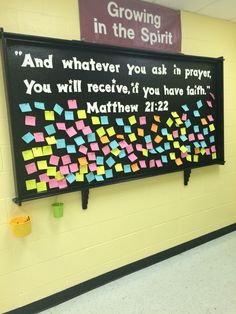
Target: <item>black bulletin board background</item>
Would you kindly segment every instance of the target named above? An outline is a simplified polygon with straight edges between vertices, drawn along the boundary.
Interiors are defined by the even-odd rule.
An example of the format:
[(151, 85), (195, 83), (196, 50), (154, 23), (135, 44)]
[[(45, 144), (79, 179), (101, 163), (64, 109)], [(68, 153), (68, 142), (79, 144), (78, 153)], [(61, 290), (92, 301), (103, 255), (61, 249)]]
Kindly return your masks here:
[[(223, 120), (223, 59), (193, 56), (156, 53), (69, 41), (6, 33), (3, 37), (3, 47), (6, 82), (9, 102), (8, 107), (12, 138), (12, 144), (15, 174), (16, 196), (17, 202), (68, 192), (81, 190), (85, 189), (123, 181), (211, 165), (224, 163)], [(45, 191), (39, 192), (35, 189), (26, 190), (26, 180), (35, 180), (39, 183), (39, 175), (46, 171), (40, 170), (28, 175), (25, 168), (26, 164), (46, 159), (48, 164), (50, 156), (41, 156), (25, 162), (21, 153), (34, 147), (46, 146), (46, 142), (37, 143), (33, 141), (27, 144), (21, 137), (28, 132), (44, 132), (44, 138), (48, 136), (44, 127), (49, 124), (53, 124), (56, 130), (55, 139), (64, 138), (67, 145), (74, 145), (74, 137), (81, 136), (85, 139), (85, 145), (91, 153), (90, 145), (80, 129), (75, 136), (68, 137), (63, 130), (56, 129), (56, 122), (65, 122), (67, 128), (74, 126), (79, 119), (76, 114), (77, 110), (87, 110), (87, 102), (97, 102), (98, 106), (105, 105), (110, 101), (125, 104), (138, 104), (138, 112), (128, 113), (87, 113), (87, 117), (84, 121), (96, 135), (96, 141), (99, 146), (99, 151), (95, 151), (96, 156), (103, 157), (103, 162), (96, 166), (103, 166), (107, 170), (112, 170), (112, 177), (106, 177), (106, 173), (96, 177), (97, 171), (91, 171), (95, 177), (90, 183), (86, 178), (85, 172), (83, 182), (77, 181), (70, 182), (65, 179), (67, 187), (61, 188), (50, 188), (47, 181)], [(92, 59), (97, 62), (120, 65), (119, 73), (114, 73), (102, 71), (88, 71), (63, 69), (61, 60), (74, 57), (81, 61), (88, 61)], [(86, 83), (109, 84), (115, 79), (117, 84), (127, 85), (131, 92), (132, 83), (139, 83), (139, 92), (127, 94), (119, 93), (88, 93)], [(46, 110), (53, 111), (55, 104), (59, 104), (64, 110), (68, 110), (67, 100), (76, 100), (78, 108), (73, 110), (75, 119), (71, 121), (66, 121), (64, 115), (55, 114), (55, 121), (45, 121), (44, 111), (33, 108), (35, 102), (41, 102), (45, 104)], [(133, 147), (137, 160), (131, 162), (128, 157), (129, 153), (118, 145), (119, 149), (125, 152), (125, 156), (104, 155), (102, 149), (105, 145), (109, 145), (114, 139), (119, 144), (123, 139), (117, 138), (117, 134), (123, 134), (125, 141)], [(25, 55), (30, 53), (32, 57), (44, 59), (53, 54), (53, 69), (41, 68), (21, 67)], [(51, 84), (51, 93), (38, 93), (26, 94), (24, 79), (33, 80), (41, 84), (46, 83)], [(82, 92), (59, 93), (56, 87), (56, 83), (65, 83), (69, 80), (82, 80)], [(143, 128), (145, 136), (150, 135), (154, 150), (159, 147), (159, 151), (148, 152), (148, 156), (144, 156), (142, 151), (136, 151), (136, 144), (141, 144), (144, 149), (147, 143), (144, 137), (137, 135), (137, 128)], [(186, 130), (187, 140), (181, 141), (180, 136), (180, 129), (186, 126), (184, 119), (179, 126), (172, 114), (176, 112), (181, 119), (184, 113), (192, 124)], [(102, 144), (96, 130), (103, 126), (105, 130), (114, 126), (116, 134), (109, 137), (110, 143)], [(193, 76), (187, 80), (183, 77), (186, 69), (210, 71), (211, 78)], [(152, 112), (145, 112), (145, 101), (158, 103), (159, 101), (168, 102), (168, 111), (158, 111), (158, 105), (154, 105)], [(180, 148), (173, 148), (174, 141), (178, 141), (180, 145), (191, 146), (188, 154), (192, 156), (192, 162), (181, 156)], [(145, 67), (147, 75), (140, 74), (128, 75), (127, 64)], [(124, 127), (117, 125), (116, 118), (122, 118), (125, 125), (130, 127), (137, 138), (134, 142), (130, 142), (129, 133), (124, 133)], [(205, 91), (204, 95), (186, 95), (186, 89), (188, 85), (192, 87), (200, 84)], [(163, 88), (164, 84), (169, 88), (184, 88), (184, 96), (176, 95), (163, 95)], [(158, 87), (161, 91), (160, 95), (150, 95), (144, 100), (142, 86)], [(107, 116), (109, 125), (92, 125), (91, 116)], [(69, 153), (72, 163), (78, 163), (78, 174), (80, 171), (80, 165), (77, 159), (88, 155), (77, 151), (79, 147), (75, 144), (77, 153)], [(168, 128), (168, 134), (178, 130), (179, 136), (170, 141), (161, 133), (164, 128)], [(25, 115), (35, 115), (37, 123), (34, 127), (25, 125)], [(66, 149), (57, 149), (56, 144), (51, 144), (53, 155), (60, 157), (67, 154)], [(168, 75), (152, 75), (151, 71), (153, 67), (163, 67), (163, 63)], [(30, 104), (32, 111), (25, 113), (20, 111), (19, 104)], [(137, 165), (138, 170), (124, 173), (124, 165)], [(198, 133), (202, 134), (204, 128), (208, 128), (208, 134), (204, 135), (205, 147), (198, 138)], [(176, 157), (181, 159), (181, 164), (177, 165), (175, 159), (170, 159), (170, 152), (175, 153)], [(105, 161), (111, 156), (115, 161), (115, 165), (109, 167)], [(146, 115), (147, 125), (140, 125), (138, 119)], [(181, 69), (181, 75), (173, 75), (175, 66)], [(130, 125), (129, 119), (133, 115), (137, 121), (134, 125)], [(160, 144), (153, 141), (158, 134), (162, 137)], [(166, 123), (169, 118), (173, 119), (173, 124), (170, 128)], [(122, 171), (114, 169), (117, 163), (122, 165)], [(150, 130), (154, 123), (159, 129), (155, 132)], [(189, 133), (194, 133), (195, 141), (189, 140)], [(206, 118), (208, 124), (202, 125), (201, 118)], [(199, 125), (199, 132), (192, 131), (195, 125)], [(150, 160), (154, 160), (155, 167), (150, 168)], [(170, 148), (165, 150), (164, 143), (170, 143)], [(145, 161), (146, 167), (140, 165), (139, 160)], [(194, 113), (197, 109), (201, 117), (196, 117)], [(194, 142), (200, 146), (199, 150), (195, 150)], [(190, 109), (186, 112), (183, 108), (184, 104)], [(154, 115), (159, 115), (160, 121), (155, 120)], [(196, 106), (199, 102), (203, 104), (200, 109)], [(212, 116), (213, 121), (208, 121), (207, 116)], [(194, 155), (198, 156), (198, 161), (193, 161)], [(209, 124), (214, 124), (213, 129), (209, 130)], [(210, 136), (214, 136), (214, 141), (209, 142)], [(208, 154), (204, 153), (204, 149), (209, 148)], [(50, 181), (55, 177), (48, 176)], [(163, 151), (159, 152), (161, 147)]]

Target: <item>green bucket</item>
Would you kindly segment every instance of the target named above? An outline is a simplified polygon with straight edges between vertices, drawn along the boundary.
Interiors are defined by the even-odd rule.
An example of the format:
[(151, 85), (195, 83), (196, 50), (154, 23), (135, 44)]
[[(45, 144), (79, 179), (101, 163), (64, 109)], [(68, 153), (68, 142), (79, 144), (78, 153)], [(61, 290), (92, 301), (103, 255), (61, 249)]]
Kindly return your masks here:
[(61, 203), (56, 202), (58, 203), (54, 203), (52, 204), (53, 216), (56, 218), (61, 218), (63, 215), (63, 209), (64, 205), (65, 204)]

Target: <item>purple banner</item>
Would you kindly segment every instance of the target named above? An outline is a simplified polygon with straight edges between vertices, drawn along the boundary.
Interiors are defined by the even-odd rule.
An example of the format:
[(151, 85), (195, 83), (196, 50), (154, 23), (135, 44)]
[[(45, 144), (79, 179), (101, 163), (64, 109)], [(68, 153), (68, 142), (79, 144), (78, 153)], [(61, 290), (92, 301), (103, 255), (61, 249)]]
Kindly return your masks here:
[(106, 44), (127, 47), (158, 51), (181, 52), (181, 32), (180, 11), (178, 11), (154, 4), (136, 0), (117, 0), (113, 1), (105, 0), (93, 1), (95, 0), (79, 0), (80, 14), (81, 40), (89, 42)]

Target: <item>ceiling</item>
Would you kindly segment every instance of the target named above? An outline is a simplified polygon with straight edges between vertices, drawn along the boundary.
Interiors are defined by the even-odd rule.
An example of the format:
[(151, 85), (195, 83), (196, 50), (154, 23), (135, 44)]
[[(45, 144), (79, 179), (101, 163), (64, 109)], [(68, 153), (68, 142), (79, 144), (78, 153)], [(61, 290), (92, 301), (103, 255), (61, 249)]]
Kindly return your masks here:
[(146, 1), (161, 5), (167, 7), (180, 10), (193, 12), (199, 14), (226, 20), (236, 22), (236, 0), (146, 0)]

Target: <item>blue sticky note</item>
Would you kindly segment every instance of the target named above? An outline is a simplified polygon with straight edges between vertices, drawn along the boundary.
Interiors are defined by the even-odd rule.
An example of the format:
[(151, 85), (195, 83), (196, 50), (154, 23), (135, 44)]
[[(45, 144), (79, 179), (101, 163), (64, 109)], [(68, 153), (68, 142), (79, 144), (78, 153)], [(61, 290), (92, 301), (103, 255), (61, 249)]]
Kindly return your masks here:
[(156, 150), (154, 149), (152, 149), (148, 151), (152, 154), (157, 154)]
[(208, 135), (209, 131), (208, 128), (203, 128), (203, 133), (204, 135)]
[(105, 175), (106, 179), (112, 178), (113, 177), (113, 173), (112, 169), (109, 169), (105, 171)]
[(32, 133), (29, 132), (25, 134), (22, 138), (26, 143), (29, 143), (34, 140), (34, 137)]
[(164, 144), (164, 149), (166, 150), (170, 150), (170, 144), (171, 143), (167, 142), (165, 143)]
[(116, 140), (112, 140), (114, 141), (110, 142), (109, 146), (113, 149), (117, 148), (119, 145), (119, 144)]
[(194, 125), (194, 131), (195, 133), (199, 133), (199, 126), (198, 125)]
[(168, 134), (167, 128), (162, 128), (161, 130), (161, 134), (165, 136)]
[(66, 147), (65, 139), (57, 139), (56, 144), (57, 149), (61, 149)]
[(124, 158), (126, 155), (126, 151), (123, 149), (122, 149), (119, 154), (118, 157), (120, 158)]
[(56, 133), (56, 132), (55, 128), (53, 124), (49, 124), (51, 125), (48, 125), (44, 127), (48, 135), (52, 135)]
[(202, 101), (200, 100), (198, 101), (197, 102), (197, 107), (200, 109), (203, 105)]
[(182, 105), (182, 107), (185, 112), (189, 111), (189, 109), (187, 105), (185, 104), (186, 105)]
[(95, 133), (91, 133), (87, 135), (87, 138), (89, 143), (97, 141), (96, 140), (96, 134)]
[(209, 141), (210, 139), (210, 143), (214, 143), (215, 141), (215, 136), (213, 134), (211, 137), (210, 135)]
[(191, 147), (192, 146), (188, 145), (185, 147), (187, 148), (187, 152), (190, 153), (191, 153)]
[(123, 170), (124, 168), (124, 173), (130, 173), (131, 171), (131, 167), (128, 163), (127, 165), (124, 165)]
[(201, 141), (200, 143), (202, 148), (206, 148), (207, 146), (206, 142), (205, 141)]
[(191, 121), (189, 119), (185, 121), (185, 125), (187, 129), (188, 128), (191, 126)]
[(57, 114), (61, 115), (64, 109), (59, 105), (57, 104), (56, 103), (53, 109)]
[(156, 147), (156, 151), (159, 153), (163, 153), (165, 151), (161, 146), (157, 146), (159, 147)]
[(72, 111), (66, 111), (64, 112), (65, 120), (68, 120), (73, 121), (74, 119), (74, 112)]
[(67, 145), (66, 147), (67, 151), (69, 154), (74, 153), (76, 153), (76, 149), (75, 145)]
[(116, 122), (118, 126), (123, 126), (124, 125), (123, 118), (116, 118)]
[(29, 103), (21, 103), (23, 104), (19, 104), (19, 105), (21, 112), (31, 112), (32, 111), (31, 107)]
[(132, 126), (124, 126), (124, 132), (127, 133), (131, 133), (132, 132), (131, 127)]
[(97, 165), (104, 165), (104, 157), (100, 156), (98, 156), (97, 155), (96, 160)]
[(152, 142), (151, 136), (150, 135), (146, 135), (144, 138), (146, 143), (148, 143)]
[(45, 110), (45, 104), (42, 102), (34, 102), (34, 107), (41, 110)]
[(104, 181), (104, 179), (102, 175), (95, 175), (95, 178), (97, 182)]
[(108, 117), (109, 116), (101, 116), (100, 119), (102, 125), (108, 125), (109, 124)]
[(180, 138), (184, 143), (188, 138), (184, 135), (181, 135)]
[(74, 138), (74, 140), (78, 146), (79, 146), (85, 143), (85, 141), (82, 136), (77, 136), (79, 137)]
[(109, 157), (106, 161), (106, 163), (110, 168), (116, 163), (114, 159), (111, 157)]
[(76, 180), (76, 176), (74, 174), (70, 173), (66, 176), (66, 179), (70, 184), (74, 182)]
[(193, 113), (195, 117), (200, 117), (200, 114), (198, 110), (194, 110)]
[(95, 180), (95, 176), (94, 176), (93, 172), (89, 172), (91, 173), (86, 174), (86, 178), (89, 183)]
[(162, 162), (164, 163), (168, 163), (168, 160), (166, 155), (162, 155), (161, 158)]
[(200, 144), (196, 141), (195, 140), (194, 145), (197, 149), (198, 148), (200, 147)]

